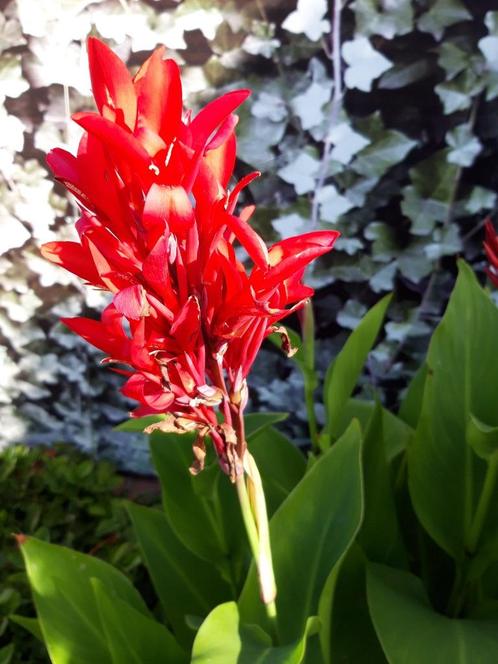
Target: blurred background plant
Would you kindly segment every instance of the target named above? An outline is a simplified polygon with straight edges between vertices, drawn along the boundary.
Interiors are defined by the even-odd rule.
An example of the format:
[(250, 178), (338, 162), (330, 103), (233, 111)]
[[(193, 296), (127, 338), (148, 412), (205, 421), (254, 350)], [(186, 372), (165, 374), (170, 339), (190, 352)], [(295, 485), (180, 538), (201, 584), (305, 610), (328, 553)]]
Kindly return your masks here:
[(20, 554), (13, 535), (20, 532), (33, 535), (43, 540), (66, 545), (102, 558), (126, 573), (148, 595), (148, 582), (126, 513), (119, 497), (123, 488), (123, 480), (108, 461), (97, 461), (69, 445), (55, 445), (49, 449), (42, 446), (31, 448), (19, 445), (4, 450), (0, 456), (0, 664), (24, 662), (35, 664), (49, 661), (44, 646), (9, 618), (12, 614), (34, 615), (31, 593)]
[[(119, 396), (113, 375), (98, 368), (91, 347), (58, 324), (58, 316), (90, 313), (103, 296), (39, 258), (40, 243), (71, 234), (76, 207), (52, 181), (44, 164), (44, 153), (55, 145), (76, 147), (79, 129), (67, 121), (71, 112), (91, 107), (83, 41), (89, 32), (99, 33), (133, 67), (158, 43), (164, 43), (183, 68), (189, 104), (232, 86), (250, 86), (255, 92), (242, 111), (239, 129), (239, 174), (258, 167), (265, 176), (251, 185), (249, 195), (257, 204), (256, 224), (269, 241), (315, 228), (337, 228), (344, 234), (331, 257), (321, 261), (309, 278), (320, 290), (316, 299), (317, 365), (324, 368), (368, 308), (386, 291), (396, 292), (383, 339), (369, 357), (366, 374), (385, 404), (395, 406), (413, 371), (423, 357), (430, 333), (439, 319), (454, 280), (456, 255), (462, 255), (482, 274), (482, 220), (496, 210), (498, 130), (498, 14), (494, 0), (353, 0), (256, 0), (182, 0), (18, 0), (1, 2), (0, 96), (4, 102), (0, 143), (0, 274), (3, 290), (0, 305), (0, 337), (2, 446), (20, 440), (32, 443), (73, 442), (85, 450), (113, 457), (121, 466), (142, 471), (149, 469), (146, 442), (138, 435), (111, 430), (125, 418), (129, 404)], [(252, 377), (252, 398), (256, 407), (294, 413), (284, 425), (295, 440), (307, 438), (301, 374), (269, 346), (261, 354)], [(317, 403), (317, 418), (323, 424), (323, 408)]]

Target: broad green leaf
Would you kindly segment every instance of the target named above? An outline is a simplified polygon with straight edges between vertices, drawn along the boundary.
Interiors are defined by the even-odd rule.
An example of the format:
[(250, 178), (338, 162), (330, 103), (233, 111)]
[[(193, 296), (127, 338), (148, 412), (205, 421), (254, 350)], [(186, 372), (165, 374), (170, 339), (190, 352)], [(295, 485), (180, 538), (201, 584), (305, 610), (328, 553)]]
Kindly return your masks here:
[(276, 423), (283, 421), (288, 418), (288, 413), (280, 412), (258, 412), (256, 413), (248, 413), (244, 418), (246, 439), (249, 441), (260, 432)]
[(187, 654), (180, 647), (170, 632), (163, 625), (133, 608), (111, 592), (97, 579), (90, 579), (95, 596), (99, 614), (103, 627), (113, 664), (156, 664), (163, 662), (170, 664), (187, 664), (188, 660)]
[(39, 620), (35, 618), (23, 616), (16, 614), (9, 615), (9, 620), (14, 623), (22, 627), (30, 633), (37, 639), (43, 643), (43, 635), (40, 627)]
[[(496, 398), (498, 391), (498, 310), (485, 291), (481, 288), (469, 266), (460, 260), (458, 279), (443, 319), (432, 337), (427, 358), (428, 371), (421, 415), (414, 440), (408, 451), (408, 470), (410, 493), (417, 516), (433, 539), (454, 558), (462, 560), (476, 500), (480, 492), (484, 462), (475, 457), (466, 440), (466, 428), (471, 414), (491, 426), (498, 425), (498, 412)], [(493, 521), (493, 529), (498, 527), (498, 514)]]
[(185, 547), (174, 533), (163, 512), (128, 502), (127, 508), (132, 521), (134, 530), (148, 570), (167, 619), (181, 644), (191, 644), (193, 637), (192, 631), (185, 622), (185, 616), (190, 615), (204, 618), (213, 607), (231, 597), (230, 589), (214, 567), (198, 557)]
[(328, 368), (325, 380), (324, 391), (324, 399), (327, 420), (326, 430), (331, 439), (336, 438), (339, 434), (339, 424), (342, 414), (342, 410), (351, 396), (366, 361), (368, 354), (372, 348), (379, 333), (386, 311), (391, 299), (391, 295), (387, 295), (378, 302), (364, 317), (361, 322), (351, 334), (340, 352)]
[(16, 646), (12, 643), (0, 649), (0, 664), (10, 664), (12, 660), (14, 653), (14, 647)]
[(270, 426), (249, 439), (248, 443), (250, 451), (254, 457), (262, 478), (268, 510), (270, 515), (274, 513), (278, 507), (304, 475), (306, 462), (303, 454), (286, 436)]
[[(215, 479), (218, 469), (205, 469), (199, 476), (193, 477), (189, 471), (193, 458), (191, 445), (194, 439), (189, 434), (179, 435), (154, 432), (150, 438), (150, 444), (153, 462), (161, 481), (164, 511), (173, 530), (185, 546), (198, 556), (209, 562), (222, 564), (229, 554), (229, 547), (221, 524), (217, 518), (214, 500)], [(205, 489), (211, 489), (210, 496)]]
[[(381, 408), (382, 412), (382, 424), (384, 435), (384, 443), (387, 459), (390, 462), (404, 450), (413, 434), (412, 428), (395, 415), (385, 408)], [(365, 431), (375, 407), (375, 402), (354, 398), (349, 400), (342, 409), (341, 418), (338, 425), (339, 436), (347, 429), (353, 419), (356, 418), (360, 423), (363, 431)]]
[(408, 389), (402, 402), (399, 411), (399, 418), (413, 429), (416, 429), (420, 415), (423, 401), (423, 397), (427, 372), (427, 366), (424, 362), (417, 371), (409, 384)]
[(161, 414), (153, 415), (146, 416), (139, 418), (131, 418), (120, 424), (113, 428), (115, 431), (124, 432), (143, 432), (146, 427), (150, 425), (164, 420), (166, 416)]
[(466, 435), (467, 441), (477, 455), (484, 459), (488, 459), (498, 451), (498, 426), (492, 427), (481, 421), (470, 413), (470, 418), (467, 427)]
[(303, 635), (293, 643), (275, 648), (269, 635), (256, 625), (247, 625), (241, 624), (237, 603), (229, 602), (216, 607), (209, 615), (201, 626), (195, 640), (192, 655), (192, 664), (227, 664), (231, 663), (244, 664), (301, 664), (305, 655), (307, 638), (316, 632), (318, 627), (315, 619), (311, 618), (307, 620)]
[(66, 548), (31, 538), (26, 538), (21, 546), (40, 624), (46, 646), (53, 664), (88, 664), (93, 661), (102, 664), (113, 664), (104, 632), (99, 617), (97, 606), (90, 579), (94, 578), (100, 581), (114, 597), (118, 598), (144, 616), (149, 614), (144, 602), (126, 577), (108, 564), (94, 557), (82, 554)]
[(359, 545), (353, 544), (343, 559), (335, 567), (324, 588), (320, 599), (318, 616), (321, 622), (320, 639), (324, 664), (359, 663), (367, 660), (371, 664), (385, 664), (386, 660), (374, 629), (368, 609), (366, 594), (366, 558)]
[(451, 619), (433, 610), (421, 582), (418, 578), (409, 573), (379, 565), (372, 564), (368, 566), (367, 579), (368, 602), (373, 622), (384, 651), (390, 664), (420, 664), (434, 661), (443, 663), (476, 664), (489, 664), (498, 660), (498, 621), (485, 620)]
[[(361, 434), (359, 424), (354, 421), (339, 441), (318, 459), (280, 507), (270, 521), (270, 533), (277, 588), (278, 629), (281, 642), (286, 643), (298, 638), (302, 635), (308, 617), (317, 613), (320, 595), (331, 570), (351, 544), (360, 526), (363, 513), (361, 458)], [(266, 626), (266, 615), (259, 597), (257, 574), (253, 563), (240, 599), (242, 621)]]
[(358, 537), (358, 541), (370, 561), (392, 564), (398, 566), (406, 566), (406, 558), (400, 532), (385, 449), (382, 411), (380, 404), (376, 404), (365, 432), (363, 446), (364, 504), (364, 518)]

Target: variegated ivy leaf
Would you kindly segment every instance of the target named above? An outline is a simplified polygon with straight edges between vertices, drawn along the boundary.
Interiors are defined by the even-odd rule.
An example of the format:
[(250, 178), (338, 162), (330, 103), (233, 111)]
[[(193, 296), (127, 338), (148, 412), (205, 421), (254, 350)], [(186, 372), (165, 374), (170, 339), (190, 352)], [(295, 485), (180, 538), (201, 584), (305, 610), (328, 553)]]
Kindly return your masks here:
[(485, 17), (485, 23), (489, 33), (488, 35), (480, 39), (478, 43), (478, 47), (484, 56), (488, 67), (493, 72), (498, 72), (498, 11), (488, 11)]
[(429, 32), (437, 39), (441, 38), (445, 29), (454, 24), (463, 21), (472, 19), (472, 16), (461, 0), (436, 0), (430, 9), (420, 17), (417, 24), (419, 29), (423, 32)]
[(345, 72), (344, 77), (345, 84), (349, 88), (355, 88), (367, 92), (371, 90), (373, 81), (392, 66), (392, 62), (373, 48), (368, 38), (361, 36), (357, 36), (354, 40), (345, 42), (342, 47), (342, 54), (345, 61), (349, 65)]
[(472, 190), (471, 194), (465, 205), (465, 210), (471, 214), (476, 214), (484, 210), (489, 210), (495, 207), (497, 198), (497, 194), (490, 190), (476, 185)]
[(306, 91), (292, 99), (291, 106), (294, 112), (300, 119), (302, 128), (306, 130), (319, 125), (324, 119), (323, 107), (330, 99), (332, 91), (332, 81), (328, 80), (324, 83), (320, 83), (313, 81)]
[(368, 138), (353, 130), (351, 126), (348, 122), (342, 122), (332, 127), (329, 133), (329, 138), (334, 147), (331, 152), (331, 159), (339, 162), (344, 165), (349, 163), (354, 156), (371, 142)]
[(297, 34), (304, 34), (312, 41), (317, 41), (321, 36), (329, 31), (330, 27), (329, 21), (324, 18), (327, 11), (327, 0), (298, 0), (296, 10), (289, 14), (281, 25), (287, 31)]
[(448, 162), (464, 167), (468, 167), (472, 165), (475, 159), (481, 151), (482, 145), (475, 135), (473, 135), (468, 125), (459, 125), (446, 134), (446, 142), (452, 148), (448, 154), (447, 158)]
[(343, 328), (354, 330), (361, 321), (367, 310), (367, 307), (363, 304), (353, 299), (348, 299), (342, 309), (337, 313), (337, 321)]
[(251, 114), (258, 118), (266, 118), (277, 123), (282, 121), (287, 118), (288, 114), (286, 103), (281, 97), (276, 94), (272, 94), (265, 91), (262, 91), (255, 100), (251, 108)]
[(343, 215), (354, 207), (347, 197), (340, 194), (334, 185), (326, 185), (317, 193), (317, 199), (320, 205), (320, 218), (324, 221), (331, 223), (335, 223)]
[(352, 5), (355, 13), (356, 23), (356, 29), (359, 33), (367, 36), (376, 35), (381, 35), (387, 39), (391, 39), (397, 35), (403, 35), (409, 33), (413, 28), (413, 4), (412, 0), (362, 0), (356, 0)]
[(314, 189), (316, 177), (317, 177), (320, 165), (319, 161), (306, 152), (301, 152), (299, 156), (278, 171), (278, 175), (285, 181), (293, 185), (297, 194), (304, 194)]
[(29, 88), (29, 83), (22, 77), (21, 58), (19, 55), (3, 54), (0, 58), (0, 99), (7, 97), (18, 97)]
[(282, 216), (272, 221), (272, 224), (274, 228), (279, 234), (282, 239), (285, 239), (297, 235), (305, 233), (310, 231), (310, 219), (304, 217), (297, 213), (294, 212), (290, 214)]

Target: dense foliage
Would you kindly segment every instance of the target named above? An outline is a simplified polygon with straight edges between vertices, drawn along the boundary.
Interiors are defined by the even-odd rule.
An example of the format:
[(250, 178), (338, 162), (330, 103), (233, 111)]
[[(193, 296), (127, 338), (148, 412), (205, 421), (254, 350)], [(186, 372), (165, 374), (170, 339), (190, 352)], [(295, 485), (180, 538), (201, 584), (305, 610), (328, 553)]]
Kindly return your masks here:
[[(22, 0), (4, 3), (1, 49), (3, 120), (10, 129), (2, 134), (0, 150), (3, 227), (0, 264), (3, 292), (0, 308), (0, 331), (4, 384), (0, 389), (3, 441), (22, 440), (45, 442), (62, 439), (117, 456), (128, 466), (145, 468), (147, 452), (143, 439), (130, 446), (130, 435), (111, 431), (114, 424), (124, 419), (128, 405), (118, 398), (114, 377), (96, 368), (92, 351), (58, 325), (59, 315), (73, 315), (100, 305), (102, 295), (94, 290), (83, 294), (76, 280), (40, 261), (38, 245), (70, 231), (65, 224), (75, 210), (49, 178), (42, 154), (56, 143), (74, 146), (76, 139), (66, 121), (68, 112), (91, 108), (82, 44), (90, 28), (112, 42), (134, 67), (159, 41), (182, 63), (189, 98), (212, 96), (223, 87), (248, 84), (255, 91), (239, 125), (240, 175), (255, 167), (264, 171), (264, 178), (250, 186), (250, 197), (258, 204), (257, 225), (269, 240), (317, 228), (338, 228), (343, 234), (333, 260), (323, 260), (313, 274), (312, 285), (324, 287), (318, 306), (319, 364), (324, 367), (369, 306), (384, 292), (396, 290), (382, 342), (369, 358), (368, 372), (385, 403), (394, 403), (425, 352), (430, 331), (439, 318), (455, 277), (454, 256), (462, 253), (479, 271), (482, 259), (480, 222), (497, 205), (495, 160), (498, 131), (497, 13), (493, 1), (423, 0), (378, 3), (367, 0), (346, 1), (340, 15), (342, 58), (337, 66), (330, 58), (330, 20), (334, 2), (274, 0), (250, 3), (239, 1), (128, 2), (73, 0), (63, 3)], [(300, 374), (285, 367), (277, 354), (268, 349), (260, 358), (253, 385), (255, 405), (294, 413), (287, 430), (296, 438), (306, 438)]]
[(24, 661), (35, 664), (48, 661), (45, 649), (34, 637), (27, 636), (24, 630), (8, 616), (19, 614), (30, 617), (34, 614), (32, 600), (19, 550), (15, 543), (14, 534), (21, 532), (32, 535), (45, 541), (75, 547), (79, 550), (108, 561), (143, 585), (144, 574), (138, 549), (132, 539), (126, 514), (117, 495), (123, 480), (108, 462), (98, 462), (67, 445), (57, 445), (52, 448), (16, 446), (3, 451), (0, 458), (0, 662), (14, 664)]
[(268, 661), (283, 664), (363, 663), (422, 664), (436, 657), (442, 662), (488, 664), (498, 658), (498, 588), (496, 582), (498, 523), (495, 506), (498, 495), (498, 416), (495, 403), (498, 389), (498, 308), (480, 286), (468, 265), (461, 261), (456, 285), (442, 320), (433, 334), (425, 361), (414, 378), (398, 413), (390, 412), (377, 403), (351, 397), (362, 366), (379, 332), (390, 298), (383, 298), (363, 319), (328, 369), (324, 395), (327, 422), (319, 436), (319, 450), (307, 458), (273, 426), (282, 414), (262, 413), (246, 416), (247, 443), (262, 473), (267, 498), (277, 587), (278, 623), (274, 632), (259, 597), (255, 564), (251, 564), (233, 486), (209, 457), (204, 472), (193, 478), (188, 471), (192, 443), (183, 436), (154, 432), (151, 437), (152, 456), (163, 486), (163, 510), (129, 504), (129, 514), (164, 613), (156, 620), (125, 576), (94, 558), (29, 537), (20, 541), (35, 599), (39, 623), (53, 663), (147, 664), (154, 662), (223, 664)]

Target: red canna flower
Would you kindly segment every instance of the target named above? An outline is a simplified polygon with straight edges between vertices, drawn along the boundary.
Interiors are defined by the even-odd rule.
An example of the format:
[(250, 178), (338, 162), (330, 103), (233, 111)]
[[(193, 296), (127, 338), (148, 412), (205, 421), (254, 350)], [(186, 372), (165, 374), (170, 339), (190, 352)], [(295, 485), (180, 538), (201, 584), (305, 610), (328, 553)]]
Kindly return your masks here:
[[(250, 95), (248, 89), (230, 92), (206, 105), (195, 117), (183, 110), (181, 81), (177, 65), (164, 57), (164, 49), (157, 49), (132, 78), (122, 61), (97, 39), (89, 38), (88, 49), (93, 92), (99, 113), (77, 113), (72, 118), (86, 130), (76, 156), (57, 148), (46, 157), (51, 170), (78, 200), (82, 215), (75, 226), (81, 242), (52, 242), (42, 246), (43, 255), (96, 287), (112, 292), (113, 300), (97, 321), (81, 317), (63, 320), (67, 326), (106, 354), (105, 362), (123, 366), (113, 368), (128, 378), (121, 391), (141, 404), (133, 413), (134, 417), (167, 412), (168, 417), (155, 426), (170, 431), (198, 431), (193, 472), (201, 469), (206, 435), (211, 437), (223, 468), (233, 479), (242, 472), (241, 462), (245, 447), (242, 413), (247, 400), (246, 378), (264, 338), (278, 330), (285, 340), (285, 329), (278, 326), (280, 320), (302, 306), (314, 291), (301, 283), (306, 265), (331, 249), (339, 233), (332, 231), (313, 232), (279, 242), (268, 248), (249, 222), (255, 206), (248, 206), (235, 213), (240, 192), (260, 173), (249, 174), (230, 189), (236, 151), (234, 110)], [(239, 242), (249, 258), (243, 263), (234, 249)], [(225, 422), (219, 425), (214, 408), (221, 408)]]
[(488, 218), (485, 224), (485, 236), (484, 247), (486, 255), (490, 264), (486, 271), (488, 276), (494, 285), (498, 287), (498, 236), (494, 228), (492, 221)]

